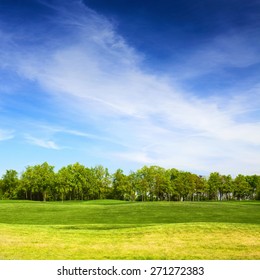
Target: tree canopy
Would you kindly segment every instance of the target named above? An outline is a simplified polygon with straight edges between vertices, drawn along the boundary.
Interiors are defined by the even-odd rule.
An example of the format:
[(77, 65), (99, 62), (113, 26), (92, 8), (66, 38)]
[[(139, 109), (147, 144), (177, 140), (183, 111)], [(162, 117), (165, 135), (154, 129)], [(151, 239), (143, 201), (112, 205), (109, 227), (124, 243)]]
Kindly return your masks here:
[(107, 199), (106, 198), (123, 200), (140, 201), (186, 201), (221, 200), (249, 200), (260, 199), (260, 175), (255, 175), (247, 176), (240, 174), (233, 178), (229, 175), (222, 175), (217, 172), (211, 173), (208, 178), (189, 172), (178, 170), (174, 168), (168, 169), (158, 166), (144, 166), (140, 169), (127, 175), (126, 175), (122, 169), (118, 169), (112, 174), (109, 173), (108, 169), (100, 165), (90, 168), (86, 167), (78, 162), (64, 167), (55, 172), (54, 167), (45, 162), (45, 163), (27, 167), (20, 175), (14, 170), (6, 170), (0, 181), (0, 199), (17, 199), (51, 201), (78, 200)]

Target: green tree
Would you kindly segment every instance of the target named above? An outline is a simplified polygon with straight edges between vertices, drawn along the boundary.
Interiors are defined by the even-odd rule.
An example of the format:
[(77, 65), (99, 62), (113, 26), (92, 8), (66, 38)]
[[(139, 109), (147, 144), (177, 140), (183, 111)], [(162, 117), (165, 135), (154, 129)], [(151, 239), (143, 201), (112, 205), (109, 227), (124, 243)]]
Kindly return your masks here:
[(168, 170), (167, 171), (169, 178), (168, 193), (167, 191), (168, 199), (171, 200), (180, 200), (180, 196), (177, 190), (178, 182), (177, 177), (178, 179), (179, 173), (179, 171), (177, 169), (173, 168)]
[(250, 197), (250, 194), (251, 190), (250, 185), (246, 179), (246, 177), (244, 175), (240, 174), (235, 178), (234, 183), (234, 195), (238, 200), (245, 199)]
[(88, 174), (88, 170), (82, 165), (77, 162), (77, 163), (74, 164), (69, 166), (72, 177), (72, 181), (71, 183), (73, 186), (74, 191), (75, 199), (79, 200), (79, 199), (83, 200), (85, 195), (87, 196), (88, 194), (89, 187), (87, 179)]
[(26, 194), (26, 198), (28, 197), (28, 193), (30, 193), (30, 199), (33, 199), (46, 201), (52, 194), (52, 189), (54, 185), (54, 166), (50, 166), (47, 162), (42, 163), (44, 164), (32, 166), (28, 166), (21, 176), (21, 190), (23, 190)]
[(260, 176), (254, 175), (250, 175), (252, 176), (246, 176), (246, 179), (250, 186), (250, 199), (257, 199), (258, 195), (258, 193), (260, 190)]
[(149, 171), (149, 167), (145, 166), (141, 167), (143, 168), (137, 170), (135, 176), (136, 174), (135, 180), (136, 178), (137, 193), (138, 197), (143, 201), (146, 201), (148, 198), (148, 196), (150, 200), (153, 194), (153, 180)]
[(112, 192), (111, 184), (110, 175), (107, 168), (105, 168), (101, 165), (94, 167), (93, 170), (92, 169), (95, 180), (95, 185), (97, 189), (98, 193), (98, 197), (99, 199), (103, 199), (107, 198), (111, 196), (111, 190)]
[(138, 195), (138, 177), (136, 173), (136, 172), (131, 171), (129, 175), (128, 176), (127, 193), (126, 191), (127, 200), (134, 201), (137, 199)]
[[(211, 200), (217, 200), (218, 198), (218, 194), (222, 192), (223, 183), (222, 181), (222, 177), (218, 172), (214, 172), (210, 174), (207, 184), (208, 186), (208, 199)], [(221, 195), (220, 196), (221, 198)]]
[(207, 192), (208, 187), (207, 186), (207, 182), (206, 178), (202, 176), (194, 175), (195, 188), (194, 193), (194, 200), (200, 201), (205, 199)]
[(20, 191), (24, 193), (25, 195), (25, 199), (29, 199), (32, 200), (33, 198), (34, 193), (35, 189), (35, 184), (32, 184), (33, 179), (34, 181), (33, 174), (33, 167), (31, 166), (27, 166), (25, 171), (22, 174), (20, 180)]
[(56, 178), (56, 189), (61, 198), (62, 201), (67, 200), (67, 199), (72, 200), (72, 196), (74, 188), (73, 178), (73, 174), (72, 174), (70, 165), (63, 167), (58, 171)]
[(123, 200), (125, 199), (127, 200), (129, 198), (128, 195), (129, 182), (128, 177), (124, 174), (122, 169), (117, 169), (115, 173), (113, 174), (112, 179), (112, 192), (111, 194), (114, 199), (119, 199)]
[(232, 198), (234, 185), (233, 183), (233, 179), (232, 179), (231, 175), (222, 175), (222, 185), (220, 191), (221, 189), (221, 201), (222, 199), (222, 198), (226, 200), (230, 200)]
[(74, 163), (76, 164), (70, 164), (65, 167), (63, 167), (58, 171), (57, 176), (57, 183), (58, 191), (60, 194), (62, 201), (67, 199), (72, 200), (76, 200), (82, 198), (84, 183), (84, 171), (85, 168), (78, 163)]
[(3, 198), (8, 198), (10, 199), (15, 198), (17, 190), (19, 185), (19, 181), (18, 174), (16, 170), (6, 170), (6, 173), (2, 176), (1, 185), (1, 190)]
[(93, 168), (85, 168), (85, 175), (86, 179), (84, 188), (85, 196), (86, 199), (89, 200), (97, 199), (99, 195), (99, 194), (98, 190), (96, 186), (97, 186), (97, 182), (95, 177), (95, 173)]
[(177, 194), (179, 198), (178, 200), (184, 201), (187, 200), (193, 200), (194, 195), (195, 191), (196, 184), (195, 179), (193, 174), (189, 172), (179, 171), (177, 176), (174, 181), (175, 186)]
[(169, 175), (164, 168), (157, 166), (151, 166), (150, 169), (150, 173), (153, 178), (153, 187), (155, 195), (155, 199), (158, 200), (166, 200), (168, 196), (169, 187), (170, 183), (170, 177), (167, 175)]

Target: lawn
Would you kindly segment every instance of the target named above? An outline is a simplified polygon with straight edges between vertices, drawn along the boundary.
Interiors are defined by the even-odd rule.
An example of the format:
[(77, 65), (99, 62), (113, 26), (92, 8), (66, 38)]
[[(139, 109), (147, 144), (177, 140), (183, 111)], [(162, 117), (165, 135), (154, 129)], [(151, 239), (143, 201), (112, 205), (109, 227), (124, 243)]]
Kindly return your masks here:
[(39, 202), (17, 201), (0, 201), (0, 259), (47, 259), (51, 260), (58, 259), (183, 259), (260, 259), (260, 202), (128, 202), (109, 200), (97, 200), (99, 201), (76, 202)]

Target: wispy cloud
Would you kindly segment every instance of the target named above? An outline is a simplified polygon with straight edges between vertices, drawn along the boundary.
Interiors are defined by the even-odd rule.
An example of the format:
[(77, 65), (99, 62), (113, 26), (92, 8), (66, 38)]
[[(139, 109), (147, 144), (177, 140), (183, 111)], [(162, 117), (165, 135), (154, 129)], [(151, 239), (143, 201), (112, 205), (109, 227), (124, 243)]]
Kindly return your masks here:
[[(160, 164), (167, 166), (196, 169), (205, 171), (218, 170), (225, 172), (257, 172), (260, 163), (255, 157), (260, 158), (260, 118), (250, 120), (245, 117), (256, 108), (255, 104), (260, 102), (259, 88), (255, 88), (256, 101), (247, 96), (240, 100), (239, 96), (245, 96), (244, 92), (230, 93), (228, 97), (221, 94), (216, 98), (199, 96), (195, 93), (187, 91), (173, 85), (170, 73), (164, 75), (148, 74), (142, 67), (142, 55), (129, 45), (125, 39), (116, 31), (112, 23), (88, 8), (80, 1), (73, 1), (73, 5), (60, 7), (55, 5), (49, 6), (57, 11), (57, 15), (51, 22), (58, 29), (63, 30), (64, 35), (60, 35), (61, 44), (52, 33), (37, 38), (45, 44), (37, 44), (36, 49), (12, 49), (16, 62), (15, 67), (17, 72), (24, 77), (39, 83), (57, 105), (57, 109), (73, 117), (76, 111), (81, 124), (91, 125), (100, 132), (102, 136), (90, 133), (72, 128), (61, 129), (56, 133), (63, 133), (99, 140), (112, 141), (120, 146), (119, 150), (115, 149), (107, 151), (105, 144), (99, 149), (121, 161), (133, 161), (148, 164)], [(248, 45), (239, 37), (232, 37), (233, 46), (238, 45), (234, 50), (222, 37), (216, 39), (205, 48), (197, 51), (183, 67), (177, 64), (176, 68), (180, 69), (177, 80), (182, 76), (182, 79), (198, 76), (223, 67), (246, 67), (256, 61), (260, 61), (260, 57), (252, 46), (248, 55)], [(28, 143), (51, 149), (60, 149), (55, 142), (26, 135)], [(6, 61), (13, 65), (13, 60), (9, 57)], [(200, 64), (202, 57), (205, 62)], [(47, 40), (49, 47), (45, 48)], [(199, 69), (193, 65), (200, 65)], [(242, 111), (246, 106), (247, 110)]]
[[(185, 57), (182, 58), (181, 64), (173, 64), (172, 69), (177, 77), (174, 77), (178, 80), (185, 80), (216, 72), (218, 74), (231, 69), (241, 69), (250, 67), (254, 65), (258, 65), (260, 61), (259, 50), (260, 52), (258, 33), (259, 28), (252, 28), (251, 26), (242, 28), (237, 27), (217, 35), (209, 40), (203, 45), (194, 46), (193, 51), (185, 53)], [(230, 74), (225, 77), (230, 79)]]
[(25, 138), (28, 143), (32, 145), (38, 146), (43, 148), (50, 149), (58, 150), (61, 149), (54, 141), (43, 139), (31, 136), (32, 135), (25, 135)]
[(14, 138), (14, 131), (12, 130), (0, 129), (0, 141), (2, 141), (12, 139)]

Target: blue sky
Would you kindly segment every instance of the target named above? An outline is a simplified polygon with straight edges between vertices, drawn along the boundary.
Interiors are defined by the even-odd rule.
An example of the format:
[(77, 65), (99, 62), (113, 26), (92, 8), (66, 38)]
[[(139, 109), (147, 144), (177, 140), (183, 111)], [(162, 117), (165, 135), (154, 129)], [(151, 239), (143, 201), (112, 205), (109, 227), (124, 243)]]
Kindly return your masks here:
[(70, 163), (79, 162), (89, 167), (102, 164), (112, 172), (121, 167), (127, 174), (131, 170), (136, 170), (144, 165), (157, 165), (167, 168), (174, 168), (206, 175), (215, 170), (223, 174), (259, 174), (260, 164), (260, 1), (225, 0), (160, 0), (109, 0), (62, 1), (58, 0), (0, 0), (0, 175), (7, 169), (15, 169), (20, 172), (27, 166), (47, 161), (58, 169)]

